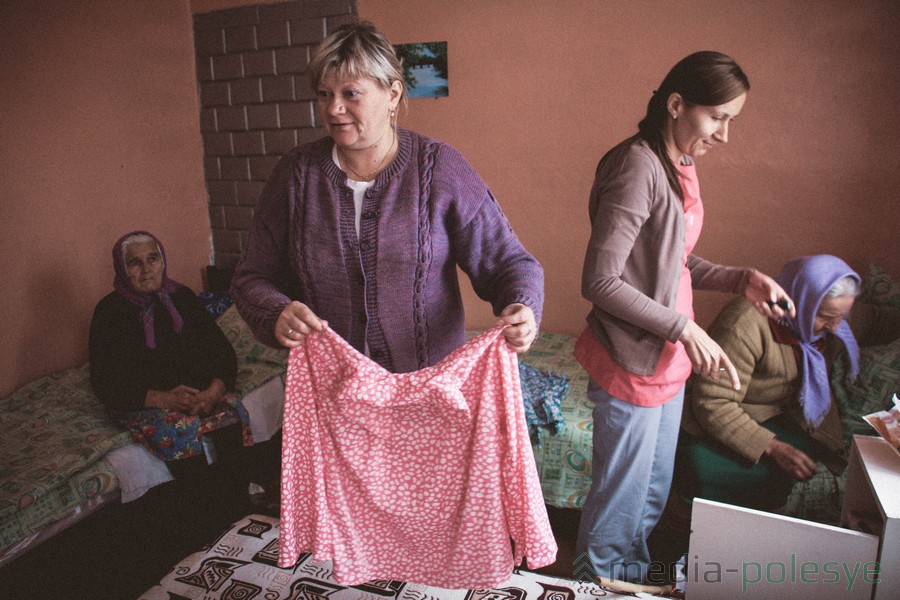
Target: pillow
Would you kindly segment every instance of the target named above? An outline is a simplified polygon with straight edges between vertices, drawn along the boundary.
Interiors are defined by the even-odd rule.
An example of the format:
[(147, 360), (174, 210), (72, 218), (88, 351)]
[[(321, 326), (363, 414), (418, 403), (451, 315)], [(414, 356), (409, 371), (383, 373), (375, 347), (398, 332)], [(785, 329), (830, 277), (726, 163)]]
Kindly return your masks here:
[(202, 304), (209, 314), (216, 318), (218, 317), (233, 304), (233, 300), (228, 292), (224, 292), (204, 291), (199, 294), (198, 297)]
[(286, 369), (288, 350), (272, 348), (263, 344), (256, 339), (249, 327), (238, 312), (236, 306), (232, 305), (222, 313), (216, 321), (234, 348), (237, 356), (238, 372), (235, 391), (239, 399), (251, 391), (261, 386), (274, 377), (283, 374)]
[(861, 418), (864, 415), (886, 409), (893, 405), (892, 396), (899, 391), (900, 385), (900, 338), (888, 344), (860, 348), (860, 372), (856, 385), (846, 385), (845, 380), (846, 366), (843, 360), (836, 362), (833, 371), (832, 386), (834, 399), (841, 412), (844, 429), (845, 439), (849, 445), (854, 434), (875, 435), (876, 431)]
[(863, 280), (861, 288), (862, 296), (870, 301), (875, 303), (892, 307), (900, 311), (900, 283), (897, 282), (879, 266), (875, 264), (871, 264), (868, 268)]

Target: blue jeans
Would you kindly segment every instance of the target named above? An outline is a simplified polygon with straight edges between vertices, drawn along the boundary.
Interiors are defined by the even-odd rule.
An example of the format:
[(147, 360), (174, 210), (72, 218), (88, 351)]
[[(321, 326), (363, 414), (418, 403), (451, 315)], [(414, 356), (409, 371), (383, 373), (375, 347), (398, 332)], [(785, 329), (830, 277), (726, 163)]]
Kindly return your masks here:
[(587, 397), (594, 403), (593, 424), (592, 484), (583, 506), (576, 547), (576, 569), (588, 563), (594, 575), (640, 583), (646, 579), (650, 564), (647, 539), (661, 516), (670, 490), (684, 395), (684, 387), (669, 401), (657, 407), (640, 407), (614, 398), (591, 380)]

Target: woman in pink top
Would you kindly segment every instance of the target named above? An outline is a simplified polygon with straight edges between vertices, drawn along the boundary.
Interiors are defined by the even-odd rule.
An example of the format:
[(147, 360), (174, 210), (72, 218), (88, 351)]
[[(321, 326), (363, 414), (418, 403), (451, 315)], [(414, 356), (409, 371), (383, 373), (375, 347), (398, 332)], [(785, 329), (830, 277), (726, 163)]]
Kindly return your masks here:
[(739, 386), (738, 373), (724, 352), (693, 320), (692, 287), (744, 294), (763, 315), (780, 317), (792, 309), (786, 292), (771, 278), (754, 269), (719, 266), (691, 254), (700, 234), (704, 213), (693, 159), (728, 141), (729, 124), (742, 110), (750, 83), (735, 61), (718, 52), (697, 52), (676, 64), (651, 98), (637, 134), (612, 148), (598, 164), (589, 205), (592, 230), (584, 265), (581, 293), (593, 304), (587, 327), (576, 344), (575, 355), (591, 377), (588, 395), (594, 404), (592, 486), (584, 505), (577, 544), (577, 570), (589, 566), (597, 576), (639, 583), (647, 578), (651, 562), (646, 541), (658, 520), (669, 494), (685, 384), (692, 370), (709, 378), (728, 377), (735, 387)]

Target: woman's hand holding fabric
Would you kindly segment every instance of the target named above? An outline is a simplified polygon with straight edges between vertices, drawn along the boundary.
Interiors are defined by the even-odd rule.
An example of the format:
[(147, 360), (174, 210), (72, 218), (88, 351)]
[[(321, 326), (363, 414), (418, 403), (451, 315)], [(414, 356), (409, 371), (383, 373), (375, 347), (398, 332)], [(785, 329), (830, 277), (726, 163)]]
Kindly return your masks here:
[(801, 481), (806, 481), (818, 472), (815, 462), (804, 452), (787, 443), (773, 438), (763, 454), (772, 459), (779, 468), (796, 480)]
[(316, 331), (324, 331), (327, 325), (326, 321), (322, 320), (306, 305), (298, 301), (293, 301), (285, 306), (275, 323), (274, 334), (277, 341), (286, 348), (292, 348), (298, 346), (307, 335)]
[(693, 371), (704, 377), (718, 380), (721, 374), (725, 374), (729, 377), (733, 390), (740, 390), (741, 385), (737, 370), (720, 346), (698, 325), (692, 320), (688, 320), (686, 325), (679, 339), (683, 344), (693, 367)]
[[(796, 312), (795, 304), (784, 290), (774, 279), (753, 268), (744, 295), (759, 312), (769, 318), (778, 319), (786, 315), (795, 316)], [(778, 303), (788, 303), (789, 309), (785, 310)]]
[(529, 350), (537, 335), (537, 326), (535, 317), (532, 309), (522, 303), (514, 303), (506, 307), (501, 313), (497, 325), (508, 325), (502, 332), (510, 349), (517, 353), (524, 353)]

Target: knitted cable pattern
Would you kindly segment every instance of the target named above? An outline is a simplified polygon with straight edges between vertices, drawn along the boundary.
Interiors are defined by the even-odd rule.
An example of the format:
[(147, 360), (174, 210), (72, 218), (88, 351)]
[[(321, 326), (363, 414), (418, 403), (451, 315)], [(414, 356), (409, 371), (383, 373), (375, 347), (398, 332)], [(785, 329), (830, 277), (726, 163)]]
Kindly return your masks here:
[(432, 178), (437, 147), (435, 144), (427, 144), (424, 149), (421, 156), (421, 162), (423, 166), (421, 173), (419, 209), (418, 252), (414, 289), (415, 293), (414, 304), (414, 321), (416, 337), (416, 350), (419, 369), (429, 366), (427, 336), (428, 328), (424, 297), (427, 281), (427, 274), (429, 270), (432, 257), (431, 246), (431, 222), (430, 205)]

